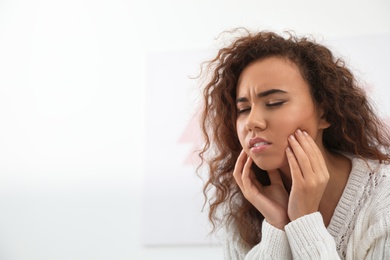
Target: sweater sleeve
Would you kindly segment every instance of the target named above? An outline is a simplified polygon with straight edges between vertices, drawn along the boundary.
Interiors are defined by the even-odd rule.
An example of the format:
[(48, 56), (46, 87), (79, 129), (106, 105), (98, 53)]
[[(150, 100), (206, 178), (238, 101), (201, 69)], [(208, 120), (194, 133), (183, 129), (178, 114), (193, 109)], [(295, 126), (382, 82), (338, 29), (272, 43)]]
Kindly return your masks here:
[(269, 260), (274, 259), (284, 259), (282, 260), (292, 259), (290, 247), (288, 242), (287, 237), (285, 232), (272, 226), (264, 219), (262, 227), (262, 241), (257, 245), (250, 250), (246, 256), (245, 260), (265, 259)]
[(291, 253), (286, 234), (285, 232), (274, 227), (264, 220), (262, 227), (262, 241), (258, 244), (249, 250), (243, 245), (241, 240), (237, 231), (232, 232), (231, 228), (227, 234), (226, 241), (224, 245), (224, 255), (226, 260), (239, 260), (246, 259), (244, 260), (264, 259), (268, 260), (273, 259), (278, 259), (285, 260), (292, 259)]
[(340, 259), (336, 249), (334, 238), (328, 232), (324, 224), (322, 216), (319, 212), (316, 212), (299, 218), (285, 226), (285, 229), (294, 260), (295, 259)]

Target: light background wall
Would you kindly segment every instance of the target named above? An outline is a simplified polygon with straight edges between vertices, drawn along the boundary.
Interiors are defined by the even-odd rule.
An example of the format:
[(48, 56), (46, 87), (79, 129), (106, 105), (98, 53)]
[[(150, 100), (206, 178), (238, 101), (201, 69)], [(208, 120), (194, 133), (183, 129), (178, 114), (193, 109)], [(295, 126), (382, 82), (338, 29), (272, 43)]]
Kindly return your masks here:
[[(169, 153), (171, 147), (153, 147), (153, 138), (164, 138), (165, 134), (157, 127), (146, 129), (148, 122), (146, 115), (152, 115), (149, 92), (151, 68), (169, 54), (173, 55), (195, 53), (216, 49), (220, 43), (214, 39), (224, 30), (239, 26), (279, 30), (292, 29), (301, 34), (312, 34), (324, 40), (329, 39), (348, 55), (360, 50), (353, 51), (343, 44), (361, 42), (368, 37), (388, 40), (390, 32), (390, 2), (386, 0), (362, 1), (183, 1), (102, 1), (0, 0), (0, 260), (80, 259), (223, 259), (220, 246), (189, 243), (147, 246), (145, 242), (145, 212), (156, 207), (152, 200), (146, 199), (147, 163), (162, 154)], [(368, 82), (385, 81), (377, 72), (387, 76), (388, 58), (372, 64), (368, 55), (354, 63)], [(161, 186), (169, 186), (168, 180), (161, 179)], [(158, 223), (161, 218), (157, 211), (153, 219)], [(167, 240), (176, 232), (167, 232)], [(380, 42), (375, 48), (386, 49)], [(161, 210), (169, 210), (170, 206), (165, 207), (160, 204)], [(183, 111), (190, 112), (191, 108), (186, 106)], [(390, 55), (384, 49), (384, 58)], [(180, 195), (180, 189), (171, 191)], [(202, 222), (201, 215), (194, 220)], [(380, 99), (383, 93), (374, 98)]]

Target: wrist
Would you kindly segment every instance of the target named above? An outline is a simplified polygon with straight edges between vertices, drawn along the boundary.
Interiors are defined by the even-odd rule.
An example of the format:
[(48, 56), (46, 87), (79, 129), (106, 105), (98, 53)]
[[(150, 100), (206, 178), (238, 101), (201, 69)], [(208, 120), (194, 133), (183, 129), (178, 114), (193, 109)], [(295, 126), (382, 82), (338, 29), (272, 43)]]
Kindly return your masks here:
[(294, 214), (289, 214), (289, 217), (291, 221), (293, 221), (306, 215), (308, 215), (319, 211), (317, 210), (305, 210), (307, 211), (297, 212)]
[(271, 225), (276, 228), (284, 231), (284, 227), (288, 224), (289, 224), (290, 221), (289, 221), (273, 222), (266, 219), (267, 222)]

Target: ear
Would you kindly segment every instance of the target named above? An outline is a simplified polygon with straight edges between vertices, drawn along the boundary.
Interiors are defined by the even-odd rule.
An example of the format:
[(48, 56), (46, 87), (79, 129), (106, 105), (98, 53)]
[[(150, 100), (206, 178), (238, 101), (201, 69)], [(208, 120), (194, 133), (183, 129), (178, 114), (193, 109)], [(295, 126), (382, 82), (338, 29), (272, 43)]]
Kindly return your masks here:
[(323, 108), (320, 108), (318, 112), (320, 113), (318, 113), (319, 119), (319, 129), (325, 129), (329, 127), (330, 127), (330, 123), (326, 120), (324, 110)]

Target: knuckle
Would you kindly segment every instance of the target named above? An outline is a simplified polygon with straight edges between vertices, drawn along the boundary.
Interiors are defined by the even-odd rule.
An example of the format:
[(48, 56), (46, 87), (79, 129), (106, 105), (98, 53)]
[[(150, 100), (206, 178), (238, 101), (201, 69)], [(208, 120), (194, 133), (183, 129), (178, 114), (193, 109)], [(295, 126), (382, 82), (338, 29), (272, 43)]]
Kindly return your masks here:
[(318, 186), (318, 181), (311, 179), (312, 180), (308, 180), (306, 183), (305, 188), (307, 191), (311, 191), (317, 188)]
[(310, 184), (306, 185), (306, 189), (304, 189), (308, 192), (309, 192), (313, 191), (316, 187), (316, 185), (311, 184), (313, 183), (308, 183)]

